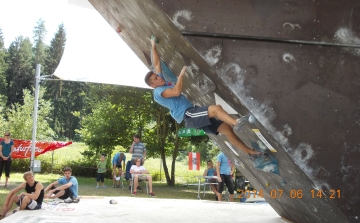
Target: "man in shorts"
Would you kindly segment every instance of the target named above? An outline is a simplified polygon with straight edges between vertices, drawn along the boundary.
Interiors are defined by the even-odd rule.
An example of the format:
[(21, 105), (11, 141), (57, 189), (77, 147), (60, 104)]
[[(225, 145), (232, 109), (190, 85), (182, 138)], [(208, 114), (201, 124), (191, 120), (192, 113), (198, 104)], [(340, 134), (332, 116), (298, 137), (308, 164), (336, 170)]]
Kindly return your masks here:
[(136, 164), (131, 166), (130, 173), (134, 179), (134, 190), (132, 194), (132, 195), (136, 195), (136, 192), (138, 184), (138, 180), (147, 181), (148, 181), (149, 189), (150, 193), (149, 194), (150, 196), (155, 197), (155, 195), (152, 191), (152, 177), (148, 175), (142, 175), (145, 174), (150, 174), (150, 173), (144, 166), (140, 166), (141, 160), (142, 159), (138, 158), (134, 160)]
[[(72, 176), (72, 171), (70, 167), (65, 167), (63, 171), (65, 176), (56, 181), (52, 183), (45, 189), (45, 194), (47, 191), (47, 195), (45, 195), (45, 198), (49, 198), (53, 199), (57, 198), (62, 199), (67, 203), (77, 203), (81, 200), (78, 197), (78, 182), (76, 178)], [(62, 184), (62, 186), (56, 187), (55, 186), (59, 184)]]
[[(30, 171), (24, 173), (23, 177), (25, 182), (21, 184), (16, 188), (10, 191), (6, 198), (2, 211), (0, 218), (5, 217), (5, 215), (11, 208), (14, 202), (19, 206), (20, 206), (20, 210), (36, 210), (41, 209), (42, 204), (44, 196), (44, 192), (43, 185), (39, 182), (34, 180), (34, 175)], [(16, 193), (23, 189), (26, 191), (16, 195)]]
[(233, 174), (235, 166), (231, 163), (230, 159), (228, 159), (226, 155), (223, 152), (218, 155), (217, 160), (217, 164), (216, 168), (219, 185), (217, 196), (219, 201), (222, 201), (222, 194), (224, 187), (224, 183), (228, 189), (230, 202), (232, 202), (234, 197), (234, 191), (232, 174)]
[[(126, 157), (124, 153), (120, 153), (120, 152), (115, 154), (112, 161), (113, 169), (113, 184), (112, 188), (115, 188), (116, 174), (116, 168), (118, 168), (119, 176), (120, 178), (123, 174), (122, 169), (123, 166), (125, 170), (125, 165)], [(120, 181), (117, 181), (117, 188), (120, 188)]]
[[(264, 153), (254, 151), (245, 145), (237, 136), (234, 131), (239, 131), (244, 124), (249, 121), (250, 116), (245, 116), (237, 120), (233, 118), (219, 105), (213, 105), (201, 107), (194, 107), (192, 103), (181, 93), (183, 86), (183, 78), (187, 68), (185, 65), (181, 71), (175, 86), (172, 83), (168, 82), (163, 79), (160, 58), (156, 50), (155, 37), (151, 40), (153, 56), (153, 62), (157, 73), (151, 71), (146, 74), (145, 79), (146, 84), (154, 89), (154, 100), (161, 105), (170, 109), (171, 116), (180, 124), (184, 119), (186, 128), (202, 129), (208, 134), (218, 135), (220, 133), (226, 135), (230, 142), (237, 147), (250, 156), (254, 156), (256, 157)], [(231, 125), (235, 126), (233, 130)], [(219, 120), (215, 119), (216, 116)]]

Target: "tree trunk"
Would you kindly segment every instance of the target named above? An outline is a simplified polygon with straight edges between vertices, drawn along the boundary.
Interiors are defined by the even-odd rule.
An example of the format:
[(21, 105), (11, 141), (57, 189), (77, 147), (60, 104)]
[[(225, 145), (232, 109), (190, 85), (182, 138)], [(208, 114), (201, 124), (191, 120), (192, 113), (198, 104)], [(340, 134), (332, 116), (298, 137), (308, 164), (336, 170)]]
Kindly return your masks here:
[(178, 123), (174, 120), (176, 129), (175, 136), (175, 147), (173, 153), (172, 161), (171, 178), (170, 184), (168, 183), (169, 186), (174, 186), (175, 184), (175, 164), (179, 148), (179, 143), (180, 145), (179, 139), (177, 135), (178, 129), (179, 131), (179, 127)]

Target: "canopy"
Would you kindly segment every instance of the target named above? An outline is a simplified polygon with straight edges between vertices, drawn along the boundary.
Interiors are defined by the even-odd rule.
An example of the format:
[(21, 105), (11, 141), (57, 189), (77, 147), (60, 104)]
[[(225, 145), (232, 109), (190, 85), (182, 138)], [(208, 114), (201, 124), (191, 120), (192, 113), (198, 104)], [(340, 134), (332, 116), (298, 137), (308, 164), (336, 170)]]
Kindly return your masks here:
[[(66, 16), (65, 20), (66, 36), (67, 39), (63, 56), (54, 74), (58, 77), (65, 80), (121, 85), (131, 86), (145, 88), (149, 88), (143, 80), (145, 75), (149, 70), (122, 39), (120, 36), (93, 7), (87, 0), (69, 0), (68, 13), (64, 12)], [(151, 46), (149, 40), (149, 48)]]

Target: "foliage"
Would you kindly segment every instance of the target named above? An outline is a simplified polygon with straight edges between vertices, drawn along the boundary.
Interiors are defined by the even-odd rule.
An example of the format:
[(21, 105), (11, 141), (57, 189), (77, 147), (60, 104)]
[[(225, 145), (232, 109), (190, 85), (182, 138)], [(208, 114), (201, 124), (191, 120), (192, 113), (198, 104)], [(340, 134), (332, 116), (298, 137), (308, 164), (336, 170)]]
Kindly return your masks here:
[(8, 50), (8, 54), (6, 58), (6, 62), (8, 66), (6, 73), (7, 89), (7, 99), (8, 97), (7, 105), (15, 104), (18, 103), (22, 104), (23, 94), (23, 89), (32, 89), (32, 86), (34, 86), (34, 71), (32, 63), (33, 56), (32, 51), (32, 47), (29, 38), (25, 38), (21, 36), (11, 43)]
[[(6, 93), (6, 86), (7, 88), (6, 81), (6, 77), (5, 75), (7, 68), (8, 65), (7, 64), (5, 61), (6, 54), (6, 50), (4, 46), (4, 42), (3, 35), (1, 28), (0, 29), (0, 95), (2, 95), (4, 97)], [(6, 100), (5, 97), (4, 99)]]
[[(34, 34), (33, 38), (35, 47), (33, 48), (33, 52), (35, 56), (34, 68), (36, 68), (36, 65), (39, 64), (44, 64), (45, 58), (45, 49), (46, 47), (44, 42), (46, 35), (47, 31), (45, 27), (45, 22), (44, 20), (40, 18), (35, 27), (33, 32)], [(42, 66), (41, 71), (45, 70), (44, 69)]]
[[(29, 90), (25, 89), (23, 91), (24, 97), (22, 105), (18, 103), (11, 106), (7, 111), (7, 119), (6, 123), (0, 127), (3, 132), (8, 131), (12, 134), (12, 138), (19, 139), (31, 140), (32, 138), (33, 115), (34, 105), (34, 97)], [(47, 123), (48, 116), (52, 108), (50, 102), (43, 99), (43, 97), (45, 90), (44, 88), (40, 88), (39, 95), (38, 107), (37, 124), (37, 132), (36, 136), (37, 140), (42, 141), (46, 140), (51, 142), (55, 135), (55, 134), (49, 126), (48, 121)]]

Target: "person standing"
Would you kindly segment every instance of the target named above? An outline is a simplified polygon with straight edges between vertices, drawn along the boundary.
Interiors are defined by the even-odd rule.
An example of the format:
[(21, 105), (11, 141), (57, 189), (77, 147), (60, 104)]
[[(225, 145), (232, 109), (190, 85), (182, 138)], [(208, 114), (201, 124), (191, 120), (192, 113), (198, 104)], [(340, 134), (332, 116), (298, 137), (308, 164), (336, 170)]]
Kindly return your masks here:
[(146, 149), (145, 145), (141, 142), (140, 143), (140, 139), (139, 135), (135, 134), (133, 137), (133, 141), (134, 140), (129, 151), (132, 155), (131, 161), (132, 165), (135, 165), (135, 160), (136, 158), (140, 158), (141, 162), (141, 165), (143, 165), (145, 156), (146, 156)]
[(9, 132), (5, 132), (5, 138), (0, 144), (0, 181), (1, 179), (4, 166), (5, 168), (5, 174), (6, 178), (5, 183), (5, 187), (9, 188), (8, 183), (8, 178), (10, 177), (11, 157), (12, 154), (15, 147), (14, 148), (14, 143), (11, 139), (10, 141), (10, 134)]
[[(128, 174), (132, 165), (136, 165), (135, 161), (138, 157), (140, 160), (140, 165), (143, 165), (144, 163), (144, 159), (146, 155), (146, 149), (145, 145), (141, 142), (140, 143), (140, 139), (139, 135), (135, 134), (133, 137), (133, 141), (134, 140), (130, 148), (129, 153), (131, 153), (132, 154), (131, 163), (128, 164), (126, 168), (126, 171)], [(129, 189), (131, 189), (132, 180), (130, 183)], [(136, 189), (141, 189), (140, 186)]]
[(217, 196), (219, 201), (222, 201), (222, 192), (224, 188), (224, 183), (228, 189), (230, 202), (232, 202), (234, 197), (234, 191), (232, 175), (234, 171), (235, 166), (231, 162), (226, 155), (223, 152), (218, 155), (217, 160), (217, 164), (216, 169), (219, 185)]
[(104, 180), (106, 171), (106, 167), (105, 154), (101, 154), (100, 159), (100, 160), (97, 165), (98, 170), (97, 177), (97, 184), (96, 188), (99, 188), (99, 183), (101, 179), (102, 184), (102, 188), (106, 188), (106, 186), (104, 184)]
[[(124, 153), (120, 153), (120, 152), (115, 154), (112, 161), (113, 169), (113, 184), (112, 188), (115, 188), (116, 174), (116, 168), (118, 168), (119, 176), (119, 177), (123, 176), (122, 167), (125, 169), (125, 165), (126, 157)], [(120, 181), (117, 181), (117, 185), (116, 187), (120, 188), (120, 184), (119, 186)], [(122, 164), (123, 162), (123, 165)]]

